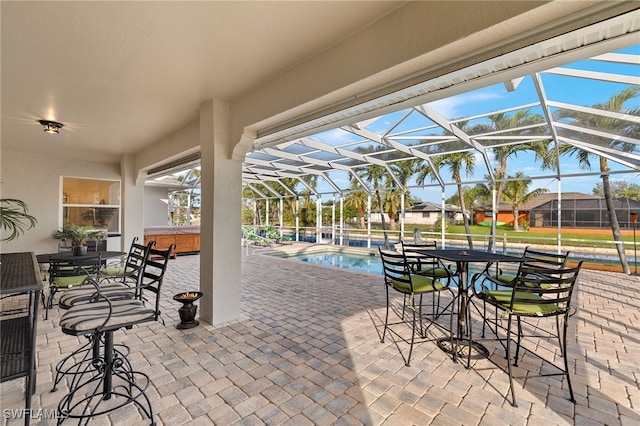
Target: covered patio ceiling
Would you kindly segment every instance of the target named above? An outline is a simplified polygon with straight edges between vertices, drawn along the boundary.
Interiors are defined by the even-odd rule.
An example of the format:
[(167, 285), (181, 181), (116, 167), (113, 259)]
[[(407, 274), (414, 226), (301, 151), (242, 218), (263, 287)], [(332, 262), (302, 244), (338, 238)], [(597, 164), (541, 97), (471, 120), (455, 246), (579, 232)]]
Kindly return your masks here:
[[(450, 153), (473, 152), (484, 175), (493, 180), (499, 157), (495, 150), (513, 145), (539, 141), (548, 142), (551, 150), (568, 144), (611, 160), (611, 174), (630, 174), (632, 181), (640, 176), (640, 95), (627, 100), (622, 111), (607, 103), (611, 97), (624, 91), (640, 91), (640, 44), (628, 47), (558, 66), (452, 96), (354, 122), (333, 129), (283, 142), (256, 142), (253, 152), (247, 154), (243, 167), (243, 183), (264, 196), (283, 195), (288, 196), (285, 185), (272, 185), (263, 190), (265, 182), (279, 182), (283, 178), (300, 179), (300, 188), (308, 188), (303, 178), (307, 175), (318, 175), (317, 193), (342, 193), (350, 191), (345, 183), (355, 178), (368, 192), (374, 190), (359, 177), (358, 171), (371, 165), (383, 166), (395, 182), (395, 187), (402, 187), (399, 176), (392, 170), (391, 164), (417, 159), (435, 170), (434, 184), (442, 187), (454, 183), (449, 174), (441, 174), (433, 164), (433, 158)], [(528, 178), (563, 177), (563, 160), (559, 159), (557, 168)], [(598, 175), (599, 171), (594, 169), (592, 173)]]
[[(527, 179), (559, 179), (563, 177), (600, 176), (596, 161), (592, 161), (593, 168), (576, 171), (576, 161), (560, 155), (563, 146), (573, 146), (609, 160), (610, 173), (632, 181), (640, 179), (640, 47), (637, 36), (640, 26), (640, 12), (635, 11), (471, 65), (455, 67), (446, 65), (447, 72), (425, 71), (425, 75), (415, 77), (416, 83), (385, 96), (347, 106), (337, 105), (323, 112), (276, 129), (260, 132), (242, 166), (242, 182), (261, 198), (295, 197), (302, 189), (318, 194), (348, 194), (352, 180), (371, 193), (371, 185), (360, 178), (361, 171), (372, 165), (382, 166), (389, 173), (396, 187), (402, 187), (401, 178), (392, 169), (403, 162), (414, 160), (433, 172), (431, 182), (417, 182), (415, 175), (403, 186), (414, 187), (436, 186), (444, 189), (455, 183), (450, 175), (434, 166), (434, 159), (444, 154), (470, 152), (476, 158), (476, 173), (472, 176), (461, 176), (464, 185), (494, 180), (501, 153), (511, 146), (537, 142), (546, 144), (550, 152), (555, 153), (556, 167), (544, 168), (533, 154), (525, 175)], [(199, 156), (150, 172), (147, 183), (175, 188), (199, 187)], [(632, 95), (621, 105), (611, 105), (608, 101), (625, 92)], [(317, 183), (311, 186), (307, 184), (307, 176), (317, 176)], [(292, 189), (290, 178), (299, 181)], [(177, 181), (167, 176), (180, 176)]]

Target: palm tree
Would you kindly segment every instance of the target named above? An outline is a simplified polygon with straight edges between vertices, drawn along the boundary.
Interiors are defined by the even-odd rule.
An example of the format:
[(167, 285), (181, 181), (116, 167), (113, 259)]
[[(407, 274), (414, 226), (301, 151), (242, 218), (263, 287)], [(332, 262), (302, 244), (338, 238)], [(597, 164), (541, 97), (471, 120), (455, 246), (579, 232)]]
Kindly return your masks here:
[(512, 210), (514, 218), (513, 231), (519, 231), (519, 220), (520, 207), (534, 198), (543, 193), (547, 193), (549, 189), (543, 188), (539, 188), (529, 191), (529, 186), (531, 183), (531, 179), (527, 179), (522, 172), (517, 172), (515, 176), (508, 176), (508, 179), (516, 179), (514, 180), (508, 180), (505, 184), (503, 192), (503, 200), (512, 204)]
[(305, 186), (305, 190), (303, 192), (304, 198), (302, 210), (303, 214), (302, 221), (303, 219), (303, 227), (307, 228), (306, 227), (310, 224), (315, 224), (316, 220), (314, 215), (314, 220), (310, 221), (309, 218), (309, 212), (312, 208), (311, 195), (313, 189), (314, 191), (317, 186), (318, 175), (305, 175), (300, 178), (309, 186)]
[[(488, 118), (492, 124), (488, 126), (478, 126), (474, 128), (474, 134), (479, 131), (488, 132), (512, 129), (524, 126), (544, 122), (543, 117), (537, 114), (532, 114), (527, 110), (521, 110), (511, 115), (504, 113), (491, 114)], [(495, 177), (497, 180), (496, 190), (498, 203), (502, 198), (502, 194), (505, 184), (503, 180), (507, 171), (507, 163), (509, 158), (516, 156), (520, 152), (530, 150), (538, 151), (540, 147), (532, 143), (527, 143), (523, 144), (515, 144), (503, 146), (495, 146), (491, 148), (498, 165), (495, 170)], [(544, 141), (545, 153), (548, 143)], [(525, 135), (527, 130), (520, 133)]]
[[(594, 154), (598, 157), (602, 181), (602, 188), (610, 220), (613, 237), (616, 242), (616, 246), (624, 273), (629, 274), (630, 272), (621, 238), (620, 229), (613, 203), (609, 178), (609, 167), (607, 158), (584, 150), (575, 145), (560, 145), (560, 154), (576, 156), (580, 166), (586, 169), (592, 169), (590, 160)], [(569, 121), (573, 124), (590, 129), (594, 129), (614, 135), (638, 138), (640, 134), (640, 126), (632, 122), (580, 111), (561, 109), (555, 115), (556, 120)], [(636, 116), (640, 116), (640, 107), (635, 107), (628, 110), (624, 110), (625, 103), (640, 94), (640, 87), (630, 87), (614, 95), (605, 103), (594, 104), (591, 108)], [(602, 136), (596, 136), (589, 132), (579, 132), (578, 136), (574, 132), (558, 128), (558, 134), (568, 137), (578, 137), (585, 142), (590, 142), (594, 145), (600, 145), (602, 141)], [(609, 141), (609, 147), (623, 151), (629, 151), (635, 148), (635, 144), (629, 144), (615, 139)]]
[[(472, 175), (475, 167), (475, 157), (472, 151), (464, 151), (440, 155), (433, 158), (433, 163), (439, 173), (443, 167), (448, 168), (452, 177), (456, 183), (459, 197), (461, 210), (463, 214), (463, 221), (468, 242), (469, 248), (473, 250), (473, 245), (467, 212), (461, 177), (461, 172), (463, 169), (467, 177)], [(435, 174), (433, 170), (424, 166), (418, 173), (417, 183), (423, 186), (428, 175), (433, 181), (435, 178)]]
[(383, 200), (385, 209), (389, 218), (390, 227), (391, 231), (396, 229), (396, 223), (395, 218), (399, 208), (401, 201), (401, 193), (396, 189), (390, 189), (385, 191)]
[(368, 197), (365, 191), (362, 189), (357, 180), (354, 179), (352, 175), (349, 175), (350, 182), (350, 186), (352, 190), (349, 195), (345, 199), (345, 205), (354, 208), (358, 212), (358, 216), (360, 221), (360, 229), (366, 229), (365, 218), (365, 210), (367, 206), (368, 202)]
[[(422, 161), (416, 158), (410, 159), (392, 163), (390, 167), (396, 177), (402, 186), (402, 197), (404, 200), (404, 205), (405, 209), (410, 208), (413, 204), (413, 200), (408, 189), (409, 180), (415, 175), (419, 164)], [(401, 207), (401, 200), (399, 200), (396, 210)], [(393, 186), (393, 182), (389, 182), (387, 186)], [(394, 221), (395, 219), (395, 213), (394, 215)]]
[(380, 212), (384, 242), (383, 249), (388, 250), (389, 249), (388, 234), (387, 235), (385, 216), (380, 187), (387, 174), (387, 170), (382, 166), (374, 164), (368, 164), (370, 165), (360, 168), (357, 172), (360, 177), (361, 178), (374, 187), (376, 198)]

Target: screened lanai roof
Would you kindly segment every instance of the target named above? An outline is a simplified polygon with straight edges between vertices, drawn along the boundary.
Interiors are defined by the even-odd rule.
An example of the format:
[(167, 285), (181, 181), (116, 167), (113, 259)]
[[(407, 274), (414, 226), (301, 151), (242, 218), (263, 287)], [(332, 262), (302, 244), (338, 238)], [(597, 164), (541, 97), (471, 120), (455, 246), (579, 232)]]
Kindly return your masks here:
[[(640, 45), (635, 45), (481, 88), (344, 125), (337, 128), (279, 143), (257, 141), (252, 152), (248, 153), (243, 164), (243, 183), (264, 196), (291, 195), (284, 186), (277, 183), (284, 178), (293, 178), (301, 181), (297, 187), (307, 189), (304, 176), (317, 175), (317, 183), (311, 189), (320, 193), (341, 193), (349, 191), (349, 182), (356, 179), (364, 189), (373, 190), (360, 177), (360, 171), (372, 165), (383, 166), (393, 178), (397, 187), (401, 187), (401, 177), (395, 165), (417, 158), (424, 167), (433, 167), (434, 158), (448, 153), (473, 152), (481, 176), (492, 180), (502, 152), (508, 147), (533, 142), (548, 142), (549, 151), (558, 155), (563, 145), (571, 145), (610, 160), (611, 174), (624, 174), (626, 179), (640, 180)], [(557, 177), (571, 173), (564, 165), (577, 162), (560, 155), (557, 168), (529, 172), (528, 178), (548, 176)], [(448, 171), (434, 169), (432, 184), (444, 187), (455, 182)], [(628, 98), (624, 103), (616, 104), (614, 96), (624, 96)], [(592, 161), (592, 173), (599, 174), (598, 161)], [(473, 177), (462, 175), (463, 182), (473, 183)], [(415, 176), (408, 184), (417, 186)], [(264, 182), (272, 182), (267, 189)], [(532, 155), (532, 162), (539, 161)]]

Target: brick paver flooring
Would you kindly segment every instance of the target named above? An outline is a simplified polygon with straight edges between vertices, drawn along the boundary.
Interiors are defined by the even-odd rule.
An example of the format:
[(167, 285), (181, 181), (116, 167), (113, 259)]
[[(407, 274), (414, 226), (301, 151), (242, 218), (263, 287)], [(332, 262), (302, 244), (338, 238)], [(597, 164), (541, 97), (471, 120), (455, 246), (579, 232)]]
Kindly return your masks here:
[[(177, 330), (179, 304), (171, 298), (180, 291), (197, 289), (200, 256), (182, 256), (170, 262), (161, 299), (165, 325), (158, 321), (115, 332), (114, 341), (129, 345), (133, 367), (151, 376), (151, 385), (147, 392), (152, 404), (157, 425), (332, 425), (556, 425), (575, 424), (640, 425), (640, 278), (614, 273), (582, 270), (574, 300), (577, 311), (569, 323), (569, 357), (576, 404), (569, 402), (566, 381), (562, 376), (516, 380), (517, 408), (506, 401), (509, 385), (508, 375), (494, 364), (505, 363), (501, 345), (486, 341), (493, 363), (485, 359), (474, 362), (470, 370), (453, 361), (430, 340), (415, 346), (410, 368), (405, 366), (399, 351), (408, 347), (389, 338), (381, 344), (378, 334), (386, 305), (382, 277), (254, 254), (242, 254), (242, 319), (215, 327), (204, 323), (190, 330)], [(48, 320), (39, 319), (37, 358), (37, 387), (33, 402), (34, 414), (42, 416), (31, 424), (56, 424), (46, 417), (68, 389), (64, 381), (56, 392), (51, 392), (54, 365), (83, 341), (60, 332), (58, 308), (52, 309)], [(4, 417), (10, 417), (8, 410), (24, 408), (23, 379), (2, 383), (1, 398)], [(132, 405), (90, 422), (97, 425), (150, 424)], [(528, 344), (518, 372), (538, 369), (542, 364), (530, 351), (561, 358), (557, 347)], [(5, 418), (5, 424), (16, 425), (24, 422)], [(445, 336), (437, 328), (430, 337)]]

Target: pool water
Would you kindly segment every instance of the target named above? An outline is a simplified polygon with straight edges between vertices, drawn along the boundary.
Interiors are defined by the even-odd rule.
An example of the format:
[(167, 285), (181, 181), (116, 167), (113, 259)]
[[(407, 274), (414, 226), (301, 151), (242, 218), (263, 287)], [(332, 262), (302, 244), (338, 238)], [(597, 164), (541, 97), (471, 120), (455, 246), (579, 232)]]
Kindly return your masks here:
[[(288, 258), (304, 262), (320, 265), (340, 268), (344, 269), (381, 275), (383, 274), (382, 262), (378, 255), (371, 255), (348, 253), (324, 252), (323, 253), (303, 254), (292, 255), (287, 257)], [(474, 266), (470, 266), (468, 275), (469, 279), (475, 272), (480, 272), (482, 268)], [(451, 285), (455, 287), (455, 281)]]
[(302, 254), (291, 256), (290, 258), (309, 263), (340, 268), (345, 269), (382, 275), (383, 273), (381, 260), (377, 255), (364, 255), (349, 253), (341, 253), (327, 252), (325, 253)]

